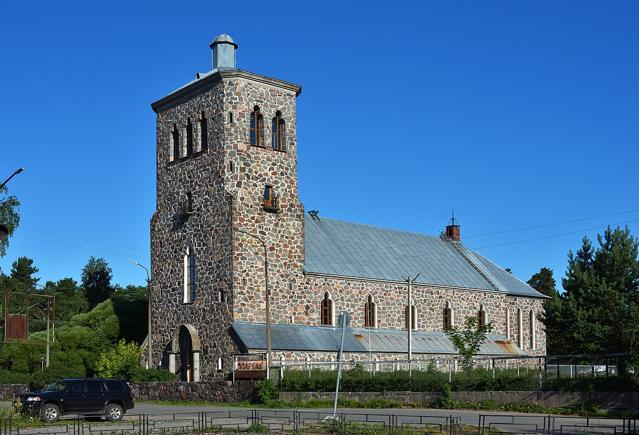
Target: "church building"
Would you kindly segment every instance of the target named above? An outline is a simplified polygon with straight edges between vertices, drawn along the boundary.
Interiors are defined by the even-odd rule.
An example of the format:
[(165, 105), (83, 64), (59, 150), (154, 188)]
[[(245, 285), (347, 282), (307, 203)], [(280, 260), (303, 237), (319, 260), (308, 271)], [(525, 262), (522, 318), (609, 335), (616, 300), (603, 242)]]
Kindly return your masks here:
[[(415, 360), (428, 360), (457, 354), (444, 331), (473, 315), (481, 325), (491, 322), (493, 329), (479, 353), (486, 356), (545, 355), (545, 333), (538, 319), (545, 296), (463, 244), (460, 227), (453, 219), (440, 235), (431, 236), (341, 221), (305, 210), (298, 196), (298, 176), (296, 106), (301, 90), (299, 85), (236, 68), (237, 45), (229, 35), (221, 34), (212, 41), (212, 69), (151, 104), (157, 116), (157, 206), (151, 222), (152, 367), (166, 367), (186, 381), (210, 380), (231, 372), (235, 355), (264, 353), (270, 348), (271, 367), (283, 361), (334, 361), (341, 334), (339, 314), (346, 311), (350, 319), (344, 344), (345, 359), (358, 361), (407, 359), (407, 327), (412, 329), (412, 355)], [(416, 278), (411, 284), (412, 299), (408, 302), (408, 277)]]

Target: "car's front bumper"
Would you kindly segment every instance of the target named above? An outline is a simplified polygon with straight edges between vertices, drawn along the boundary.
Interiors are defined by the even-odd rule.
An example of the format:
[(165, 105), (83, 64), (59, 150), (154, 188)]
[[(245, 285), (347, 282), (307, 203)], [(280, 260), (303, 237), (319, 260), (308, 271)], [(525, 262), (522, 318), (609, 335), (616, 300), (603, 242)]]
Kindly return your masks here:
[(20, 398), (17, 398), (14, 403), (14, 407), (16, 410), (18, 412), (28, 416), (38, 416), (42, 405), (42, 401), (26, 401)]

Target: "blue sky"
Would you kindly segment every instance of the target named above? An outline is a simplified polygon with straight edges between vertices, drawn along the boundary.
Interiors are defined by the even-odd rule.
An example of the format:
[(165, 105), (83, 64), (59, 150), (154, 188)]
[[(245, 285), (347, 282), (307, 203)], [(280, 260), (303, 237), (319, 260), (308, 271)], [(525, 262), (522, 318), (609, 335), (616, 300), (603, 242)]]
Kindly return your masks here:
[(43, 280), (78, 277), (90, 255), (105, 257), (113, 269), (115, 283), (144, 283), (144, 272), (127, 262), (127, 257), (149, 264), (149, 220), (155, 208), (155, 118), (149, 104), (210, 68), (209, 42), (217, 33), (230, 33), (239, 45), (237, 67), (301, 84), (304, 90), (298, 100), (298, 137), (301, 199), (306, 207), (328, 217), (436, 235), (444, 228), (454, 207), (465, 243), (525, 280), (542, 266), (553, 268), (558, 279), (564, 274), (568, 249), (577, 249), (583, 236), (593, 237), (608, 224), (625, 223), (639, 236), (639, 214), (637, 173), (639, 125), (639, 3), (587, 1), (339, 2), (35, 2), (5, 2), (0, 19), (0, 148), (0, 179), (22, 165), (27, 170), (10, 182), (10, 191), (21, 199), (22, 224), (0, 266), (6, 273), (17, 256), (33, 257)]

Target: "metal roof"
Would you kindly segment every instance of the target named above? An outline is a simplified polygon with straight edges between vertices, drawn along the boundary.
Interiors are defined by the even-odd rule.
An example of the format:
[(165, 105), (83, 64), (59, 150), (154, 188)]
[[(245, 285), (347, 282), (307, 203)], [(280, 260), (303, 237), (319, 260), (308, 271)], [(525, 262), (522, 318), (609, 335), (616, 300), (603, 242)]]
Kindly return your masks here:
[[(312, 326), (292, 324), (272, 324), (272, 349), (283, 351), (314, 351), (333, 352), (338, 350), (341, 337), (341, 328), (325, 326)], [(369, 352), (382, 353), (406, 353), (408, 341), (406, 330), (347, 328), (344, 343), (344, 351), (351, 353), (365, 353)], [(458, 354), (446, 333), (438, 332), (433, 332), (413, 331), (413, 353), (422, 354)], [(266, 349), (266, 325), (262, 323), (236, 322), (231, 326), (247, 350), (261, 350)], [(478, 355), (524, 355), (525, 353), (504, 336), (496, 335), (489, 335), (480, 350)]]
[(460, 242), (449, 242), (436, 237), (335, 220), (322, 217), (317, 219), (307, 215), (305, 219), (305, 272), (339, 276), (398, 281), (403, 281), (406, 277), (420, 274), (415, 283), (501, 292), (536, 297), (545, 297), (483, 257), (469, 250)]

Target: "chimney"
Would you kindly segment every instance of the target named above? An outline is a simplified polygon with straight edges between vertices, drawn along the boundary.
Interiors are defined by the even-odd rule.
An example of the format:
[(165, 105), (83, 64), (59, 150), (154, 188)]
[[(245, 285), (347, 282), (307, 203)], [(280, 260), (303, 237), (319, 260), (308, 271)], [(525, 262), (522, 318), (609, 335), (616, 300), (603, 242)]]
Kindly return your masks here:
[(461, 240), (460, 227), (457, 222), (454, 216), (454, 210), (452, 216), (450, 222), (446, 227), (445, 235), (447, 239), (458, 242)]
[(213, 70), (220, 69), (232, 69), (236, 68), (236, 51), (238, 47), (236, 43), (233, 41), (232, 37), (226, 34), (220, 34), (211, 42), (210, 46), (212, 50), (212, 64)]

